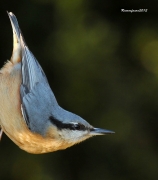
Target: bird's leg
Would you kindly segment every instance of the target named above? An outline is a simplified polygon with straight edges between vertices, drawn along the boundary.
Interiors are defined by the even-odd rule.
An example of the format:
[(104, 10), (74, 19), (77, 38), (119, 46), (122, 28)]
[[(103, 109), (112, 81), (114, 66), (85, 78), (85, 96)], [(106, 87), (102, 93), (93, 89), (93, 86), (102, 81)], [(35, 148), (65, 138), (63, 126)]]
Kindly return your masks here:
[(0, 128), (0, 140), (1, 140), (3, 132), (2, 128), (1, 130)]

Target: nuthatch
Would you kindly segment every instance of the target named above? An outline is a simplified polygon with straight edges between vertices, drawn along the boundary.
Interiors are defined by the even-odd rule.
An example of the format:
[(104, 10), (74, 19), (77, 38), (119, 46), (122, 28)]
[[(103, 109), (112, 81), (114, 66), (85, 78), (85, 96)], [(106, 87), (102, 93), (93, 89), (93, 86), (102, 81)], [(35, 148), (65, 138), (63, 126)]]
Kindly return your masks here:
[(101, 135), (114, 133), (113, 131), (105, 130), (106, 129), (95, 128), (86, 121), (77, 115), (72, 113), (65, 110), (59, 106), (55, 97), (49, 85), (45, 74), (40, 65), (26, 44), (20, 29), (18, 25), (18, 22), (14, 14), (11, 12), (8, 14), (11, 22), (13, 33), (13, 51), (11, 59), (4, 66), (0, 71), (0, 128), (1, 126), (0, 136), (1, 138), (3, 132), (17, 145), (22, 149), (30, 153), (38, 154), (43, 153), (51, 152), (67, 148), (86, 139), (95, 135)]

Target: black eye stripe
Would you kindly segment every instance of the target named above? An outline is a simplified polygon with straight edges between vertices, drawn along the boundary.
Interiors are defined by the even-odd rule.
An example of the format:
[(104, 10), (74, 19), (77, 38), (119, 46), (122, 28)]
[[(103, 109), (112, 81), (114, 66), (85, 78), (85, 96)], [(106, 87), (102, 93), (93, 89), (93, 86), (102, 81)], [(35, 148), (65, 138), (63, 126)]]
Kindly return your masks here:
[(76, 130), (80, 130), (83, 131), (87, 129), (83, 124), (77, 123), (63, 123), (52, 116), (50, 116), (49, 119), (57, 128), (61, 130), (64, 129)]
[(72, 127), (73, 125), (75, 129), (78, 130), (85, 130), (86, 129), (84, 125), (79, 123), (73, 124), (72, 122)]

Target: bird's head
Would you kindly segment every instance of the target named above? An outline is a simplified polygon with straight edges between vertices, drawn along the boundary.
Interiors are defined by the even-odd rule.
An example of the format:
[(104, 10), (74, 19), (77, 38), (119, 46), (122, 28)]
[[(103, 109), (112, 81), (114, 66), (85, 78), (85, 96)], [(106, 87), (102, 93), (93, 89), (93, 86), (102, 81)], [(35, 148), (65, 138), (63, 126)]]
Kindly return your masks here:
[[(65, 149), (66, 148), (85, 140), (93, 136), (100, 135), (112, 134), (115, 132), (108, 130), (99, 128), (95, 128), (86, 121), (77, 115), (64, 110), (64, 119), (51, 116), (49, 118), (51, 124), (53, 136), (54, 137), (60, 142), (57, 143), (61, 144), (61, 149)], [(50, 133), (48, 134), (51, 134), (51, 132), (49, 131)], [(60, 117), (62, 117), (61, 115)], [(63, 148), (62, 147), (63, 145)]]

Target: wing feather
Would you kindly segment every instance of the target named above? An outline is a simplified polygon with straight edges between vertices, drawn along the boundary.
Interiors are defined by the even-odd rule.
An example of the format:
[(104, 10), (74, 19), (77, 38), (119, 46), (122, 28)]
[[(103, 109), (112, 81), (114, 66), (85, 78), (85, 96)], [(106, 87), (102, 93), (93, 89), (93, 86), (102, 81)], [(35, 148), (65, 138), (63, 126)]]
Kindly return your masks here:
[(45, 131), (48, 121), (49, 117), (52, 113), (53, 109), (55, 110), (58, 106), (56, 99), (49, 85), (45, 74), (40, 65), (34, 56), (25, 43), (21, 34), (20, 36), (20, 40), (22, 48), (22, 82), (20, 90), (21, 94), (22, 104), (22, 110), (24, 118), (27, 124), (31, 131), (44, 135)]
[(48, 85), (48, 82), (45, 74), (40, 65), (34, 56), (25, 43), (21, 34), (20, 36), (21, 43), (22, 49), (22, 84), (28, 88), (28, 91), (31, 91), (37, 82), (46, 82)]
[(18, 41), (17, 42), (20, 48), (21, 62), (21, 69), (22, 81), (20, 89), (21, 101), (21, 108), (22, 114), (26, 123), (31, 131), (34, 132), (44, 135), (46, 127), (49, 122), (48, 120), (50, 115), (52, 114), (52, 112), (56, 113), (59, 107), (55, 97), (49, 85), (48, 81), (44, 72), (37, 60), (29, 49), (24, 40), (24, 38), (19, 27), (18, 22), (14, 14), (10, 12), (11, 13), (8, 13), (11, 23), (13, 30), (13, 35), (15, 36), (14, 41)]

